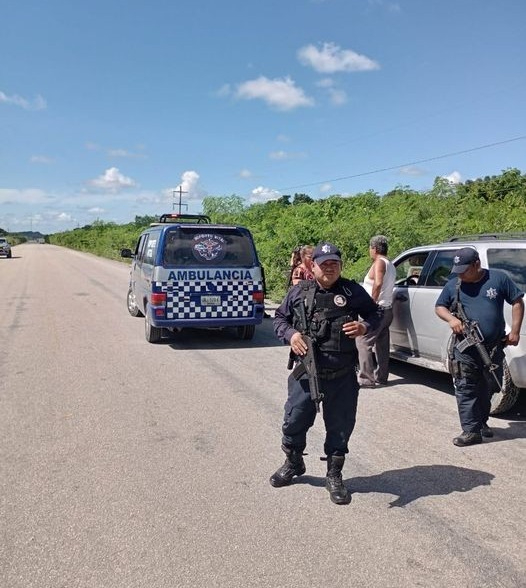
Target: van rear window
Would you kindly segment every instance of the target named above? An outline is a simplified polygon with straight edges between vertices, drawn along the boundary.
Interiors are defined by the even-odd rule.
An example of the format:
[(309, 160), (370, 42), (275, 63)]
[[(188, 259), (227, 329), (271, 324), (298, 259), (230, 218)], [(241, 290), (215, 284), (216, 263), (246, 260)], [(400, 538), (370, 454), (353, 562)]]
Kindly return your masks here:
[(249, 233), (239, 229), (230, 227), (225, 229), (214, 227), (203, 226), (198, 228), (194, 227), (179, 227), (167, 232), (165, 239), (164, 260), (164, 266), (191, 267), (199, 266), (218, 267), (253, 267), (256, 263), (255, 251)]
[(526, 291), (526, 249), (512, 248), (507, 249), (488, 249), (487, 254), (489, 267), (495, 269), (499, 269), (507, 273), (510, 277), (522, 291)]

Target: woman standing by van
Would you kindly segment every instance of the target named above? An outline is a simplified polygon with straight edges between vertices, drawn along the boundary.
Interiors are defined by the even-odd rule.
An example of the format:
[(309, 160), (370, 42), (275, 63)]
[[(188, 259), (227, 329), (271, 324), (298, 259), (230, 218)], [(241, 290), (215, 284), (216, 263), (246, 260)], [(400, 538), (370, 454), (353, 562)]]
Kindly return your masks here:
[(314, 247), (310, 245), (303, 245), (300, 250), (300, 264), (296, 266), (293, 270), (292, 275), (292, 285), (296, 285), (303, 280), (314, 280), (314, 275), (312, 272), (312, 256)]

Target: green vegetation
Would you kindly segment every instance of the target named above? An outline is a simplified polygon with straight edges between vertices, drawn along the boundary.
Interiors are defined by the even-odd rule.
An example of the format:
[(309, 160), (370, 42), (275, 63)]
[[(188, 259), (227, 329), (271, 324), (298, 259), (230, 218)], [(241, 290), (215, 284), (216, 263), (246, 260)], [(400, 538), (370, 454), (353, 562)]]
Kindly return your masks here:
[[(526, 176), (516, 169), (509, 169), (498, 175), (454, 185), (438, 177), (432, 189), (425, 192), (418, 192), (405, 187), (398, 187), (382, 196), (372, 191), (346, 197), (335, 195), (319, 200), (314, 200), (305, 194), (286, 196), (274, 201), (246, 206), (240, 196), (208, 197), (203, 200), (203, 213), (211, 217), (212, 222), (244, 225), (251, 230), (266, 274), (268, 296), (278, 301), (285, 292), (291, 250), (299, 244), (316, 244), (323, 240), (334, 242), (342, 249), (344, 263), (344, 275), (358, 280), (362, 279), (369, 265), (368, 246), (370, 237), (377, 234), (385, 234), (390, 240), (389, 256), (393, 257), (409, 247), (443, 241), (454, 235), (485, 233), (517, 232), (526, 230)], [(120, 259), (120, 249), (126, 247), (133, 249), (140, 231), (157, 217), (135, 217), (135, 222), (123, 225), (98, 221), (89, 226), (49, 236), (49, 242), (93, 253), (105, 257)]]

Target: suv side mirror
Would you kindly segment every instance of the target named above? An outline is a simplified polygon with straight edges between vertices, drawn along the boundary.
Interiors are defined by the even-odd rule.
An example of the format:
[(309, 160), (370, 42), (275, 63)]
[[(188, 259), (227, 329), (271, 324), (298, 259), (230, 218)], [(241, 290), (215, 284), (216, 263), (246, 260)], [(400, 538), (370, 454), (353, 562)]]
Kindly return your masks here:
[(131, 250), (132, 249), (124, 248), (126, 249), (121, 249), (121, 254), (120, 252), (121, 257), (126, 258), (133, 258), (134, 256)]

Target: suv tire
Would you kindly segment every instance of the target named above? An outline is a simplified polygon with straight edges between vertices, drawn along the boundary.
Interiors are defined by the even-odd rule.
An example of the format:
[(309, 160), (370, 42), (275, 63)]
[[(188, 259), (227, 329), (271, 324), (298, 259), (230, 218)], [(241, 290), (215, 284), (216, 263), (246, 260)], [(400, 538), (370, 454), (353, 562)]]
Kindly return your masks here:
[(127, 306), (129, 314), (134, 317), (142, 317), (143, 315), (137, 305), (135, 295), (131, 287), (130, 287), (127, 294)]
[(255, 332), (255, 325), (251, 324), (253, 325), (245, 325), (237, 327), (237, 334), (240, 339), (245, 340), (249, 340), (253, 339)]
[(145, 337), (148, 343), (157, 343), (161, 340), (163, 331), (162, 327), (157, 327), (151, 324), (148, 314), (148, 308), (145, 308)]
[(493, 395), (491, 399), (491, 405), (490, 414), (494, 415), (503, 413), (511, 409), (516, 402), (520, 393), (520, 389), (516, 387), (512, 380), (507, 362), (504, 358), (503, 367), (503, 377), (501, 390)]

